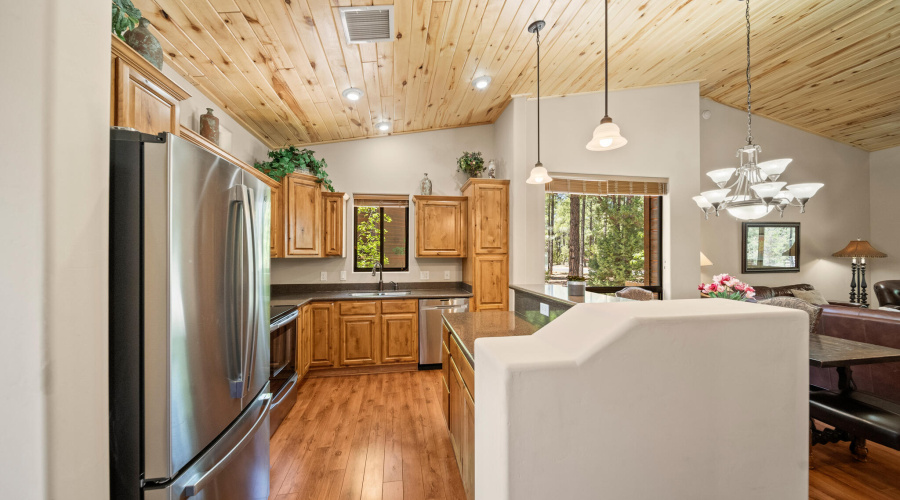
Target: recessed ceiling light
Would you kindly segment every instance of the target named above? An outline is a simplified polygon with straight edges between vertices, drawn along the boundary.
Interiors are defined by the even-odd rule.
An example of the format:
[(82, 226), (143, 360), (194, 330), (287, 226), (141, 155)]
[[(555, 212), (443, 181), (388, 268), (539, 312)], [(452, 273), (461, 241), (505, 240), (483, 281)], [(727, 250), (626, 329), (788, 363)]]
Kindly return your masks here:
[(390, 130), (390, 123), (386, 121), (383, 121), (376, 124), (376, 128), (380, 131), (385, 132)]
[(483, 89), (487, 88), (491, 81), (491, 78), (488, 76), (482, 76), (473, 80), (472, 85), (477, 89)]
[(362, 90), (357, 88), (352, 87), (343, 91), (342, 94), (345, 98), (351, 101), (357, 101), (363, 97), (364, 93)]

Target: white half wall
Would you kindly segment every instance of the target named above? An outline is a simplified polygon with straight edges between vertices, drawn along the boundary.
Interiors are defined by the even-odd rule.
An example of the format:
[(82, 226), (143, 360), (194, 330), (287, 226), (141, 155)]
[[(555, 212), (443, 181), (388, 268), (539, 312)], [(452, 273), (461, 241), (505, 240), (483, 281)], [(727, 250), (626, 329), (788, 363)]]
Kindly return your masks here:
[[(841, 249), (853, 238), (869, 239), (870, 202), (869, 153), (865, 151), (764, 118), (753, 116), (753, 141), (762, 147), (761, 159), (794, 158), (779, 180), (790, 183), (821, 182), (826, 184), (809, 203), (805, 214), (800, 214), (798, 208), (788, 207), (782, 220), (774, 211), (759, 222), (801, 222), (800, 273), (741, 273), (741, 241), (742, 223), (724, 212), (705, 221), (695, 204), (690, 217), (699, 221), (702, 235), (701, 249), (714, 264), (703, 268), (702, 280), (709, 282), (713, 274), (728, 273), (754, 285), (776, 286), (803, 283), (812, 284), (830, 300), (849, 300), (850, 260), (830, 257), (833, 253)], [(745, 144), (747, 129), (747, 113), (703, 98), (696, 113), (706, 110), (712, 111), (709, 120), (700, 120), (701, 167), (699, 177), (701, 189), (688, 197), (718, 187), (704, 174), (712, 170), (740, 165), (734, 151)], [(894, 184), (892, 191), (897, 194), (899, 184)]]
[[(462, 281), (462, 259), (416, 258), (414, 244), (415, 240), (414, 207), (411, 196), (419, 193), (420, 182), (427, 172), (432, 181), (434, 195), (461, 196), (460, 189), (468, 177), (457, 171), (456, 160), (464, 151), (481, 151), (486, 162), (495, 157), (494, 125), (477, 126), (425, 132), (310, 146), (318, 158), (327, 160), (329, 177), (337, 191), (350, 193), (383, 194), (410, 194), (409, 272), (384, 272), (385, 281), (408, 282), (420, 282), (420, 271), (429, 271), (431, 282)], [(271, 284), (320, 283), (320, 272), (327, 272), (327, 283), (339, 283), (340, 271), (347, 271), (347, 283), (378, 281), (368, 273), (353, 273), (353, 241), (352, 206), (348, 205), (346, 225), (348, 247), (346, 258), (308, 259), (284, 258), (271, 260)], [(450, 280), (444, 280), (444, 271), (450, 271)]]
[[(869, 259), (867, 266), (869, 274), (869, 285), (881, 280), (900, 280), (900, 220), (900, 209), (897, 201), (900, 196), (900, 147), (869, 153), (871, 216), (870, 243), (877, 249), (887, 254), (887, 259)], [(870, 304), (878, 305), (870, 288)]]

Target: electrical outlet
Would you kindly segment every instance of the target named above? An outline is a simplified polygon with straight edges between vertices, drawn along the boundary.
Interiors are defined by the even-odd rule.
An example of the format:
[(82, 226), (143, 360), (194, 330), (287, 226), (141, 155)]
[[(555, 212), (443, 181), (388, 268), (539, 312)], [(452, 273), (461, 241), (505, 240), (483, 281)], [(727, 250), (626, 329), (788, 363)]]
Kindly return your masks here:
[(426, 272), (424, 271), (420, 271), (420, 280), (425, 280), (426, 278)]
[(451, 280), (450, 271), (444, 271), (444, 280)]
[(340, 274), (340, 279), (341, 281), (345, 281), (347, 280), (347, 276), (346, 271), (341, 271)]
[(540, 314), (544, 315), (549, 317), (549, 305), (544, 303), (540, 303), (539, 307), (540, 309)]
[(327, 273), (326, 271), (322, 271), (320, 274), (320, 281), (327, 281)]

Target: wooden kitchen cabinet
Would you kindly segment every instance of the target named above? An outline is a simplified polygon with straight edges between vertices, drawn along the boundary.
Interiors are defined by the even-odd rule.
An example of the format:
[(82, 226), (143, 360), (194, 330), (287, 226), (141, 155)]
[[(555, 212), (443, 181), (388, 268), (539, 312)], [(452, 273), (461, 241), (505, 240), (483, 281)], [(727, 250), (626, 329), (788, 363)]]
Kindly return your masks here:
[(284, 256), (284, 212), (282, 198), (282, 190), (281, 185), (275, 187), (271, 187), (271, 199), (270, 209), (271, 213), (270, 224), (270, 258), (278, 258)]
[(418, 358), (418, 344), (417, 313), (381, 314), (381, 347), (380, 360), (381, 364), (416, 362)]
[(324, 221), (323, 222), (323, 256), (342, 256), (344, 243), (344, 193), (339, 193), (323, 192), (322, 196)]
[(310, 344), (309, 349), (310, 367), (334, 367), (334, 351), (333, 347), (334, 331), (334, 318), (335, 304), (331, 302), (314, 302), (309, 305)]
[(468, 228), (468, 199), (464, 197), (436, 196), (414, 196), (416, 232), (416, 257), (439, 257), (458, 258), (465, 257), (467, 253)]
[(469, 179), (461, 190), (468, 200), (469, 236), (467, 255), (463, 262), (463, 281), (472, 287), (473, 296), (469, 307), (470, 311), (493, 310), (508, 310), (509, 294), (509, 246), (508, 242), (509, 220), (509, 181), (493, 179)]
[(377, 351), (380, 326), (377, 315), (360, 315), (356, 316), (340, 316), (340, 356), (339, 365), (344, 366), (372, 365), (377, 363), (378, 359)]
[(309, 256), (316, 257), (320, 256), (322, 240), (322, 216), (321, 185), (314, 176), (294, 173), (285, 176), (283, 182), (287, 239), (285, 255), (289, 257), (294, 256)]
[(169, 132), (178, 135), (180, 130), (179, 117), (179, 102), (191, 97), (187, 92), (172, 81), (116, 36), (112, 34), (111, 41), (112, 86), (111, 91), (111, 125), (136, 129), (142, 132), (155, 135), (161, 132)]
[(299, 335), (298, 350), (298, 364), (297, 369), (299, 374), (298, 378), (303, 379), (309, 371), (311, 366), (311, 316), (310, 314), (311, 304), (306, 304), (300, 308), (300, 312), (298, 318), (298, 331)]
[(451, 443), (468, 500), (474, 499), (475, 418), (474, 389), (474, 369), (465, 357), (455, 339), (451, 337), (449, 351), (445, 343), (444, 361), (446, 368), (443, 373), (449, 380), (445, 379), (448, 385), (447, 411), (445, 415), (448, 422)]
[(509, 260), (508, 255), (492, 254), (478, 255), (473, 259), (474, 270), (473, 297), (479, 311), (494, 310), (508, 310), (509, 292), (508, 286), (509, 280)]
[(467, 500), (474, 500), (474, 491), (475, 471), (474, 467), (475, 457), (475, 411), (474, 400), (469, 392), (465, 391), (463, 395), (463, 432), (461, 440), (461, 454), (463, 458), (461, 466), (461, 474)]

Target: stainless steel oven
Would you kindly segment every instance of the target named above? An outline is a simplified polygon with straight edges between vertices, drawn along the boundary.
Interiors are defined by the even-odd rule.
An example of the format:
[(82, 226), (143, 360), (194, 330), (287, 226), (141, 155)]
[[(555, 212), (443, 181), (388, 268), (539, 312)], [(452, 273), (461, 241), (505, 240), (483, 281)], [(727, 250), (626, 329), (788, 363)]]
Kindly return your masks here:
[(273, 435), (296, 401), (298, 376), (296, 368), (297, 356), (297, 325), (298, 311), (295, 306), (272, 306), (270, 312), (270, 385), (273, 396), (270, 413), (270, 434)]

